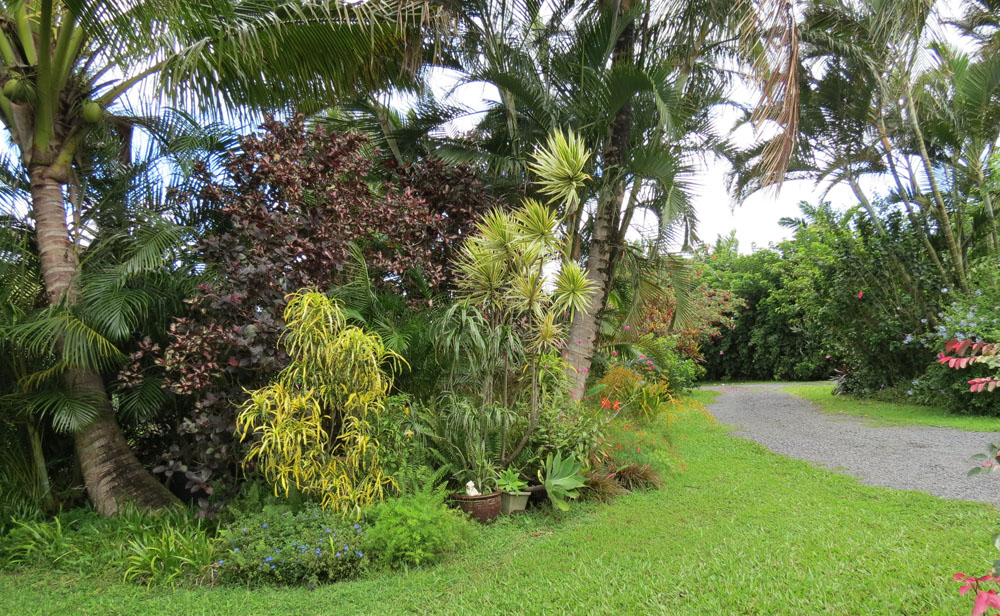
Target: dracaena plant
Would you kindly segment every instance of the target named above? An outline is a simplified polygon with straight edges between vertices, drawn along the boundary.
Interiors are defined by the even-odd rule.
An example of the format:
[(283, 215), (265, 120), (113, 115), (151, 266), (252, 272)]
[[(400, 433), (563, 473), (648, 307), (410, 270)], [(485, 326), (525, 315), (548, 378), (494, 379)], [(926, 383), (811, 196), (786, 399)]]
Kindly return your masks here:
[[(574, 313), (588, 307), (595, 288), (578, 264), (567, 258), (569, 247), (559, 213), (577, 201), (576, 191), (587, 177), (581, 172), (589, 154), (572, 132), (565, 135), (558, 131), (535, 154), (534, 172), (538, 173), (543, 192), (560, 201), (562, 209), (526, 198), (517, 210), (494, 209), (477, 224), (477, 233), (467, 240), (458, 259), (457, 285), (461, 302), (445, 318), (446, 327), (476, 332), (473, 338), (479, 341), (468, 354), (480, 379), (480, 390), (485, 402), (493, 402), (496, 382), (502, 383), (505, 391), (511, 375), (525, 381), (529, 393), (527, 427), (518, 444), (508, 451), (501, 462), (506, 466), (519, 455), (537, 426), (540, 413), (540, 379), (542, 371), (559, 369), (543, 360), (564, 345), (567, 324)], [(447, 344), (454, 336), (444, 335), (440, 339)]]

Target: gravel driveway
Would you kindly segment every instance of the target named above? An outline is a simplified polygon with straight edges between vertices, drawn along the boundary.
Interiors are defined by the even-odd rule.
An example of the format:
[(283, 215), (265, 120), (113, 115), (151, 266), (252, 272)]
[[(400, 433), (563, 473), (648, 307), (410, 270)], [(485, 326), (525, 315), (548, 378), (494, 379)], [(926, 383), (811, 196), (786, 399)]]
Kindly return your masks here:
[(856, 477), (863, 483), (899, 489), (915, 489), (946, 498), (988, 502), (1000, 507), (1000, 472), (967, 478), (967, 471), (976, 463), (969, 458), (976, 453), (986, 453), (989, 442), (1000, 442), (1000, 432), (989, 433), (923, 426), (873, 427), (865, 424), (862, 419), (839, 415), (833, 416), (822, 413), (812, 403), (779, 391), (784, 384), (777, 383), (762, 385), (733, 385), (704, 387), (722, 393), (708, 408), (721, 422), (738, 427), (732, 434), (755, 441), (780, 454), (809, 461)]

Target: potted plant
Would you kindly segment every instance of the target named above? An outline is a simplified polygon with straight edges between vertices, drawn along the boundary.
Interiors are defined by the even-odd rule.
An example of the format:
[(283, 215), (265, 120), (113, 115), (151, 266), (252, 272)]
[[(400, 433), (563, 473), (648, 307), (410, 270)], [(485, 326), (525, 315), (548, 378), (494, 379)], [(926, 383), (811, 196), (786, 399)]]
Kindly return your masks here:
[(526, 508), (527, 503), (530, 493), (524, 490), (528, 484), (521, 479), (519, 473), (510, 466), (499, 474), (497, 482), (497, 486), (501, 493), (501, 512), (508, 515), (514, 513), (522, 511)]
[(467, 513), (474, 519), (483, 524), (490, 522), (499, 515), (502, 503), (502, 492), (496, 490), (480, 493), (474, 481), (470, 480), (466, 485), (466, 492), (452, 494), (452, 498), (463, 512)]

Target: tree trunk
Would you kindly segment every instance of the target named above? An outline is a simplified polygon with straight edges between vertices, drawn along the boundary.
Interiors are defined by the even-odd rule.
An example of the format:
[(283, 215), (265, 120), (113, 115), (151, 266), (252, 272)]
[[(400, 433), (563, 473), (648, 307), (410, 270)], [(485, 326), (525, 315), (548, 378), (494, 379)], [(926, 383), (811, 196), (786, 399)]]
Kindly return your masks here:
[(952, 257), (956, 280), (960, 289), (964, 292), (968, 292), (963, 255), (959, 244), (954, 235), (952, 223), (932, 169), (931, 161), (925, 145), (916, 110), (911, 93), (906, 97), (911, 125), (916, 139), (921, 160), (937, 207), (943, 233)]
[[(601, 314), (606, 304), (614, 274), (615, 251), (619, 249), (617, 222), (619, 218), (627, 180), (621, 167), (625, 158), (632, 126), (632, 106), (630, 100), (620, 108), (608, 128), (602, 159), (604, 183), (599, 195), (587, 263), (587, 277), (598, 289), (588, 309), (576, 312), (571, 323), (566, 355), (569, 366), (569, 376), (573, 385), (570, 395), (580, 400), (585, 392), (587, 379), (597, 341)], [(635, 32), (634, 24), (629, 23), (615, 43), (612, 66), (626, 65), (632, 62)], [(630, 0), (621, 0), (617, 10), (619, 17), (630, 10)]]
[[(126, 442), (116, 421), (100, 375), (90, 370), (69, 370), (66, 376), (66, 385), (70, 390), (84, 392), (94, 397), (101, 413), (94, 422), (75, 435), (77, 454), (89, 496), (95, 508), (104, 515), (113, 515), (130, 502), (140, 507), (159, 508), (179, 502), (170, 492), (142, 467)], [(50, 305), (75, 304), (78, 294), (76, 281), (79, 265), (69, 238), (61, 184), (47, 166), (37, 165), (30, 168), (31, 192), (41, 269)]]
[(34, 468), (36, 485), (42, 493), (41, 502), (43, 510), (47, 512), (53, 512), (57, 507), (49, 478), (41, 441), (41, 436), (32, 419), (28, 419), (25, 423), (31, 456), (32, 464)]

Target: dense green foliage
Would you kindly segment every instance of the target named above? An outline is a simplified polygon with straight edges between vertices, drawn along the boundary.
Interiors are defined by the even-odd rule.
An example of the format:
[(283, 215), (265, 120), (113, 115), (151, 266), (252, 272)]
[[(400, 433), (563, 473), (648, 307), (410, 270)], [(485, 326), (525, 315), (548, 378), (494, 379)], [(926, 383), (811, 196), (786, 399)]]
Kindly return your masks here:
[(375, 507), (368, 517), (374, 526), (365, 534), (364, 542), (382, 565), (390, 567), (411, 567), (435, 563), (447, 553), (465, 545), (473, 534), (468, 522), (457, 511), (446, 506), (444, 500), (445, 494), (442, 488), (433, 489), (425, 488), (413, 493), (387, 500)]

